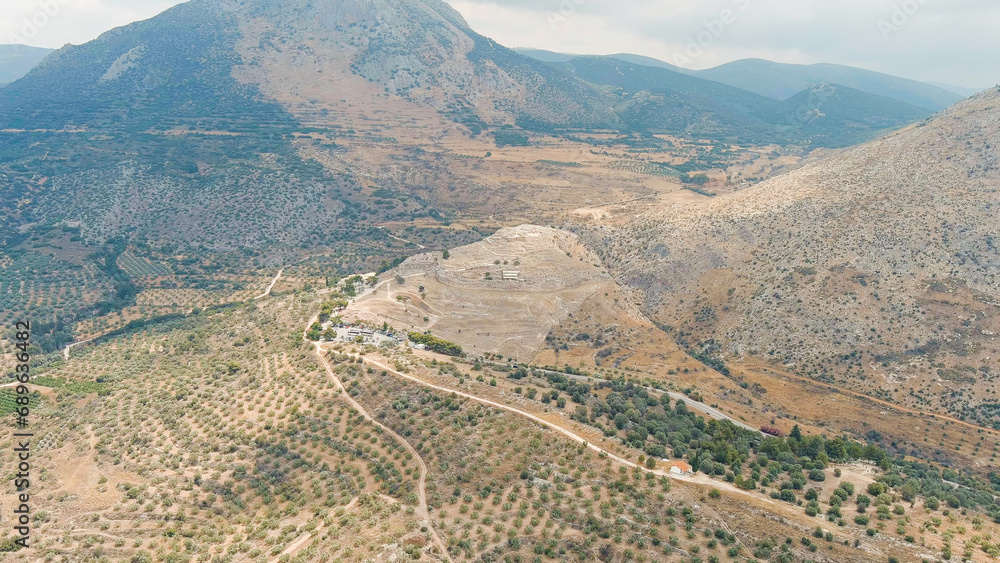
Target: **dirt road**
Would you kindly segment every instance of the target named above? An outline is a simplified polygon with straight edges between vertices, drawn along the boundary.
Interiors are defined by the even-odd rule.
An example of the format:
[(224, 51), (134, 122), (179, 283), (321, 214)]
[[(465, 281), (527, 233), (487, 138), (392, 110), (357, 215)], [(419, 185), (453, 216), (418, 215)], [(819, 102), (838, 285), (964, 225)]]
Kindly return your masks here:
[[(406, 448), (419, 465), (420, 473), (418, 484), (418, 506), (416, 512), (419, 519), (424, 522), (431, 536), (432, 540), (441, 552), (443, 557), (451, 561), (446, 544), (434, 528), (427, 505), (426, 480), (428, 471), (426, 465), (416, 450), (404, 439), (389, 428), (376, 420), (365, 410), (363, 406), (352, 398), (334, 371), (322, 348), (322, 343), (313, 343), (315, 347), (314, 352), (328, 374), (341, 392), (341, 396), (359, 413), (367, 420), (379, 427)], [(319, 317), (312, 318), (307, 326), (311, 326)]]
[[(645, 390), (652, 393), (665, 393), (676, 401), (683, 401), (689, 408), (703, 413), (714, 419), (728, 421), (739, 427), (749, 431), (760, 433), (759, 429), (737, 420), (733, 418), (716, 408), (695, 400), (680, 393), (666, 391), (652, 387), (640, 386)], [(552, 373), (564, 376), (571, 379), (588, 383), (596, 383), (606, 381), (586, 376), (566, 373), (543, 369), (537, 369), (544, 373)]]
[(280, 269), (275, 277), (265, 291), (260, 295), (254, 298), (254, 300), (258, 300), (268, 296), (271, 292), (279, 280), (282, 274), (284, 269)]
[(524, 417), (550, 428), (600, 454), (604, 455), (622, 465), (685, 482), (708, 485), (760, 500), (759, 495), (751, 495), (729, 483), (712, 480), (705, 476), (696, 476), (675, 475), (659, 469), (652, 470), (609, 452), (590, 442), (573, 432), (553, 422), (514, 407), (486, 399), (458, 390), (445, 387), (428, 382), (414, 376), (400, 372), (382, 362), (363, 356), (363, 361), (384, 370), (398, 377), (414, 382), (423, 386), (460, 397), (473, 400), (486, 405), (505, 410)]
[(74, 347), (93, 341), (96, 338), (89, 339), (69, 344), (64, 348), (63, 353), (64, 360), (68, 360), (70, 356), (71, 349)]

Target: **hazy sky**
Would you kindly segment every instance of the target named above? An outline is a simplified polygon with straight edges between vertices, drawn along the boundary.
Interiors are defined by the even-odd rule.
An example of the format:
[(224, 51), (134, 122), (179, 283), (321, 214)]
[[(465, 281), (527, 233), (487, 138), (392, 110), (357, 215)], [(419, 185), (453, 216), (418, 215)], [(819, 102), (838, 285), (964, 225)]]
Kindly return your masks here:
[[(740, 58), (755, 57), (794, 63), (832, 62), (853, 65), (916, 79), (972, 87), (986, 87), (1000, 83), (1000, 42), (996, 38), (1000, 23), (1000, 2), (993, 0), (663, 0), (448, 0), (477, 31), (511, 47), (529, 47), (576, 53), (606, 54), (628, 52), (650, 56), (691, 68), (705, 68)], [(0, 42), (52, 47), (88, 41), (107, 29), (153, 16), (178, 0), (0, 0)]]

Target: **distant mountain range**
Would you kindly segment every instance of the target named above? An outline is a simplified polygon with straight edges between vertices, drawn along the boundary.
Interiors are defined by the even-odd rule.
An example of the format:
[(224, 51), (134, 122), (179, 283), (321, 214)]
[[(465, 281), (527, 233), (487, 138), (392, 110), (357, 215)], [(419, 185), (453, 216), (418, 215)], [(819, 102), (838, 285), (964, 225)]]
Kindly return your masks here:
[[(972, 89), (929, 84), (853, 67), (831, 64), (802, 65), (779, 63), (758, 59), (743, 59), (701, 71), (681, 68), (653, 58), (630, 54), (616, 54), (603, 57), (617, 59), (640, 65), (663, 68), (671, 71), (690, 75), (743, 89), (777, 100), (786, 100), (818, 83), (832, 83), (870, 94), (892, 99), (933, 111), (939, 111), (975, 93)], [(566, 63), (579, 56), (534, 49), (516, 49), (520, 53), (548, 63)]]
[[(848, 66), (829, 64), (802, 65), (778, 63), (757, 59), (744, 59), (701, 71), (685, 69), (651, 57), (625, 53), (605, 56), (640, 65), (657, 67), (722, 83), (778, 100), (787, 100), (816, 83), (833, 83), (860, 91), (893, 99), (937, 112), (986, 88), (969, 88), (934, 82), (924, 83)], [(23, 45), (0, 44), (0, 84), (12, 82), (24, 76), (54, 50)], [(518, 48), (513, 51), (537, 60), (552, 63), (565, 63), (581, 56), (536, 49)]]
[(0, 44), (0, 84), (12, 82), (27, 74), (29, 70), (43, 60), (43, 59), (54, 50), (15, 44)]
[(928, 117), (932, 112), (925, 108), (833, 83), (819, 83), (811, 85), (787, 99), (779, 101), (747, 90), (661, 67), (645, 66), (610, 57), (577, 57), (563, 63), (549, 63), (588, 82), (613, 87), (618, 100), (615, 110), (626, 126), (638, 131), (677, 133), (708, 138), (765, 144), (777, 141), (805, 141), (824, 146), (846, 146), (881, 130), (898, 127)]
[(970, 88), (935, 82), (930, 82), (929, 84), (954, 93), (967, 98), (979, 93), (987, 89), (987, 87), (975, 88)]

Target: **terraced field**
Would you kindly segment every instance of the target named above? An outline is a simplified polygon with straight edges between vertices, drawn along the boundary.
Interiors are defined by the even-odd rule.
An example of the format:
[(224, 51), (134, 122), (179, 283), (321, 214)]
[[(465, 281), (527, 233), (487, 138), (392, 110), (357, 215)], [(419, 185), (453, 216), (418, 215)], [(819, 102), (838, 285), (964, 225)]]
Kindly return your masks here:
[[(405, 556), (422, 553), (423, 535), (411, 517), (417, 466), (403, 447), (347, 406), (285, 318), (305, 316), (316, 302), (289, 297), (266, 305), (245, 304), (227, 313), (188, 317), (149, 327), (76, 352), (69, 361), (41, 368), (36, 383), (48, 390), (53, 408), (37, 424), (36, 433), (52, 437), (35, 461), (48, 475), (37, 487), (43, 517), (38, 524), (41, 552), (55, 558), (81, 557), (87, 560), (148, 560), (154, 553), (159, 560), (209, 559), (224, 553), (236, 561), (271, 561), (290, 548), (297, 561), (313, 561), (325, 554), (349, 559), (387, 552)], [(5, 504), (13, 493), (8, 483), (2, 490)]]
[(162, 264), (155, 263), (145, 258), (137, 256), (129, 252), (125, 252), (118, 257), (118, 264), (131, 278), (138, 278), (168, 276), (172, 274), (171, 270)]
[(79, 265), (53, 258), (48, 255), (33, 251), (20, 251), (9, 254), (0, 255), (0, 322), (5, 326), (30, 311), (32, 319), (51, 321), (61, 315), (77, 311), (83, 303), (94, 300), (110, 288), (107, 278), (90, 264)]

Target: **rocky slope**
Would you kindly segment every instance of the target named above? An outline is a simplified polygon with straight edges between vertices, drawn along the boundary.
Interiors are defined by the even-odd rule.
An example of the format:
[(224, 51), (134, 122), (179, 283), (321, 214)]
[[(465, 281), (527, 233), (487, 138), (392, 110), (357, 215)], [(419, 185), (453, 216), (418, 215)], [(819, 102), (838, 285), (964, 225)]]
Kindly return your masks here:
[(1000, 247), (996, 238), (1000, 223), (1000, 90), (993, 89), (958, 105), (934, 119), (735, 194), (700, 205), (677, 206), (637, 219), (626, 227), (590, 232), (587, 237), (622, 282), (644, 291), (644, 308), (654, 319), (673, 328), (679, 341), (731, 360), (744, 355), (761, 356), (789, 364), (802, 373), (847, 384), (921, 407), (943, 407), (992, 425), (999, 421), (993, 408), (1000, 325)]
[[(97, 241), (131, 232), (150, 240), (215, 249), (271, 244), (331, 243), (359, 236), (373, 219), (386, 219), (356, 187), (357, 167), (331, 172), (301, 152), (336, 147), (330, 139), (350, 138), (389, 147), (407, 136), (425, 142), (433, 133), (477, 134), (484, 128), (524, 121), (549, 126), (610, 124), (616, 119), (593, 87), (560, 73), (540, 62), (522, 57), (473, 32), (454, 10), (437, 0), (196, 0), (173, 7), (156, 17), (107, 32), (93, 42), (61, 48), (23, 78), (0, 91), (0, 227), (2, 240), (18, 240), (18, 229), (27, 224), (81, 221), (84, 236)], [(415, 202), (406, 211), (419, 213), (428, 206)]]

